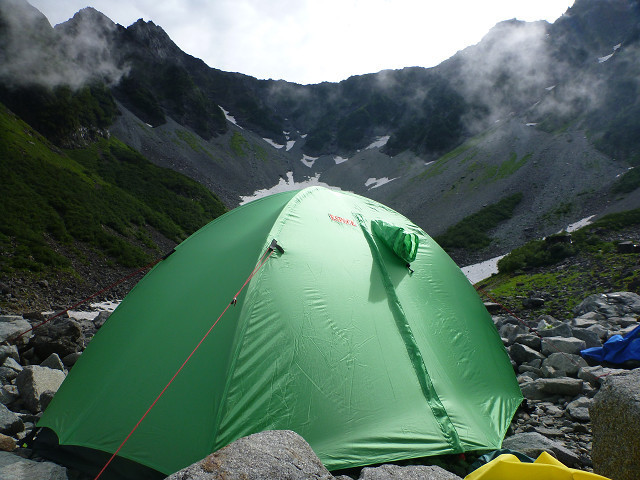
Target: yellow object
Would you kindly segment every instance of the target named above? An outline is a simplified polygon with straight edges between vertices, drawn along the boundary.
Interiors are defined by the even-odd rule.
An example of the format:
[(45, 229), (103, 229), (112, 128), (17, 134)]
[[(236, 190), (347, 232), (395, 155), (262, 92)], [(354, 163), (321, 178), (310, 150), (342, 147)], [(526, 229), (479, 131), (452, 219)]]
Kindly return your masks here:
[(599, 475), (567, 467), (552, 456), (546, 452), (542, 452), (538, 458), (532, 463), (522, 463), (516, 456), (509, 454), (503, 454), (467, 475), (464, 480), (611, 480), (606, 477)]

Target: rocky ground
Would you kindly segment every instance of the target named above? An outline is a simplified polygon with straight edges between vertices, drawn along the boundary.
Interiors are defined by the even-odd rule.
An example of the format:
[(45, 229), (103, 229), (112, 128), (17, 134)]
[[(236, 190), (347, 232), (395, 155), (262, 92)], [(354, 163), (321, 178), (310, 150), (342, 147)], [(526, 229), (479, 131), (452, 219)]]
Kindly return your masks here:
[[(550, 452), (568, 467), (591, 471), (592, 428), (589, 409), (604, 379), (621, 370), (595, 365), (590, 367), (578, 353), (582, 349), (599, 345), (613, 334), (625, 334), (639, 325), (637, 317), (640, 313), (640, 296), (627, 292), (591, 295), (581, 303), (570, 321), (561, 321), (545, 314), (534, 320), (525, 320), (498, 312), (492, 317), (513, 364), (525, 401), (513, 419), (503, 446), (534, 458), (544, 451)], [(31, 457), (33, 453), (25, 444), (34, 430), (38, 418), (91, 338), (109, 316), (105, 311), (92, 320), (75, 320), (63, 314), (33, 331), (27, 331), (46, 318), (40, 314), (0, 316), (0, 451), (13, 452), (14, 458)], [(60, 477), (41, 474), (43, 479), (85, 478), (76, 472), (69, 472)], [(37, 463), (35, 467), (48, 469), (52, 472), (63, 472), (51, 463)], [(0, 474), (3, 466), (4, 457), (0, 457)], [(497, 305), (487, 305), (493, 310)]]

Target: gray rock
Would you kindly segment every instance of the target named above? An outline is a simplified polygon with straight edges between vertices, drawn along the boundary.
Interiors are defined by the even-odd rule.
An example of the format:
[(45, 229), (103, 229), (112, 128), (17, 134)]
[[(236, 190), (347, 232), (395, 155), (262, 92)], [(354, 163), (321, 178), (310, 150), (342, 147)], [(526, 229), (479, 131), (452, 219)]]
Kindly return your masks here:
[(545, 303), (545, 299), (538, 297), (530, 297), (522, 300), (522, 306), (527, 309), (533, 309), (542, 307)]
[(42, 410), (40, 399), (41, 395), (47, 391), (51, 391), (56, 392), (66, 377), (62, 371), (39, 366), (28, 366), (16, 377), (16, 382), (20, 395), (28, 409), (32, 412), (37, 413)]
[(26, 459), (12, 453), (0, 451), (0, 479), (7, 480), (68, 480), (66, 468), (50, 462), (38, 462)]
[(571, 322), (572, 327), (578, 329), (584, 329), (594, 325), (598, 324), (598, 322), (605, 319), (604, 315), (594, 313), (593, 311), (582, 316), (574, 318)]
[(44, 361), (40, 363), (40, 366), (63, 371), (65, 370), (65, 366), (60, 358), (56, 353), (52, 353), (49, 357), (47, 357)]
[(64, 365), (64, 366), (69, 367), (69, 368), (73, 366), (80, 357), (82, 354), (82, 352), (77, 352), (68, 355), (63, 358), (62, 361)]
[(514, 343), (516, 338), (520, 335), (528, 333), (525, 327), (521, 325), (506, 324), (501, 327), (499, 331), (501, 338), (505, 339), (504, 343), (508, 346)]
[(19, 398), (19, 394), (16, 385), (2, 385), (0, 388), (0, 403), (7, 406), (12, 404)]
[[(34, 334), (30, 331), (31, 325), (30, 323), (20, 316), (8, 315), (0, 316), (0, 343), (6, 342), (21, 345), (26, 345)], [(22, 332), (24, 334), (18, 337)]]
[(611, 317), (606, 320), (611, 324), (616, 326), (620, 328), (625, 328), (631, 326), (637, 326), (638, 322), (636, 318), (629, 316), (623, 317)]
[(536, 359), (544, 359), (544, 356), (540, 353), (527, 346), (515, 343), (509, 347), (509, 352), (510, 358), (518, 364), (526, 363)]
[(204, 459), (169, 476), (166, 480), (217, 480), (221, 478), (228, 480), (259, 480), (266, 479), (299, 480), (315, 479), (332, 480), (333, 476), (327, 470), (304, 439), (294, 432), (283, 429), (283, 431), (267, 431), (244, 437), (208, 456)]
[(562, 323), (558, 325), (550, 328), (541, 329), (537, 333), (542, 337), (573, 337), (572, 329), (567, 323)]
[(552, 367), (557, 370), (565, 372), (569, 376), (576, 376), (580, 368), (589, 366), (588, 365), (585, 360), (579, 355), (563, 353), (552, 353), (542, 362), (542, 366)]
[(564, 352), (562, 353), (578, 354), (582, 350), (586, 348), (586, 345), (584, 341), (573, 337), (546, 337), (542, 339), (541, 351), (546, 357), (553, 353)]
[(591, 398), (581, 397), (567, 404), (567, 411), (570, 417), (575, 420), (582, 422), (588, 422), (590, 419), (589, 412), (589, 408), (593, 402)]
[(640, 388), (640, 368), (617, 375), (611, 375), (606, 377), (599, 392), (595, 396), (590, 411), (593, 433), (592, 459), (595, 473), (617, 480), (637, 480), (640, 461)]
[(24, 425), (22, 420), (5, 406), (0, 403), (0, 433), (7, 435), (13, 435), (24, 430)]
[(501, 312), (502, 311), (502, 307), (500, 304), (492, 302), (484, 302), (484, 305), (488, 312), (493, 315), (493, 314), (497, 314)]
[(572, 396), (580, 395), (583, 389), (583, 380), (566, 377), (561, 378), (544, 378), (536, 380), (536, 382), (541, 392), (549, 395)]
[(631, 292), (616, 292), (604, 294), (595, 294), (588, 297), (575, 308), (574, 312), (577, 316), (581, 316), (589, 312), (599, 313), (607, 317), (624, 316), (628, 314), (636, 314), (640, 313), (640, 296)]
[(6, 358), (2, 365), (2, 367), (8, 368), (18, 373), (23, 370), (23, 367), (14, 358), (10, 357)]
[(62, 318), (58, 317), (50, 322), (41, 326), (35, 331), (35, 335), (30, 344), (35, 350), (36, 355), (42, 359), (49, 357), (52, 353), (56, 353), (61, 359), (66, 356), (83, 350), (85, 345), (85, 338), (80, 326), (75, 320), (68, 318)]
[(98, 329), (102, 327), (111, 314), (113, 312), (105, 311), (101, 311), (93, 320), (94, 325), (96, 329)]
[(563, 370), (558, 369), (554, 367), (548, 365), (544, 365), (541, 369), (542, 375), (543, 377), (548, 378), (557, 378), (566, 377), (567, 373)]
[(548, 438), (557, 438), (564, 437), (565, 433), (561, 430), (556, 428), (542, 427), (535, 427), (534, 426), (533, 431), (538, 433)]
[(606, 377), (613, 374), (623, 373), (627, 370), (620, 369), (616, 369), (608, 368), (598, 365), (596, 366), (592, 366), (582, 367), (578, 373), (578, 378), (579, 378), (588, 382), (592, 385), (597, 387), (603, 382)]
[(1, 366), (0, 367), (0, 384), (7, 385), (7, 384), (11, 384), (18, 374), (15, 370), (7, 367)]
[(377, 467), (366, 467), (362, 469), (359, 480), (387, 480), (391, 479), (406, 480), (463, 480), (458, 476), (438, 466), (402, 466), (387, 464)]
[(536, 432), (526, 432), (514, 435), (505, 439), (502, 444), (502, 448), (506, 448), (517, 451), (533, 458), (537, 458), (543, 451), (546, 451), (554, 456), (565, 465), (571, 467), (579, 464), (579, 457), (568, 449), (558, 442), (551, 440)]
[(600, 338), (599, 334), (592, 330), (586, 329), (579, 329), (577, 328), (573, 330), (574, 337), (585, 341), (586, 348), (599, 347), (603, 344)]
[(540, 351), (541, 345), (541, 340), (539, 336), (532, 334), (521, 334), (515, 338), (514, 342), (519, 344), (524, 345), (535, 350)]
[[(539, 378), (543, 376), (541, 370), (538, 368), (523, 364), (518, 367), (518, 372), (526, 375), (532, 380)], [(517, 377), (520, 378), (520, 376)]]
[(609, 330), (600, 324), (596, 324), (589, 327), (585, 330), (591, 331), (597, 334), (600, 340), (602, 341), (606, 340), (609, 336)]
[(4, 363), (7, 358), (12, 358), (17, 361), (21, 360), (20, 359), (18, 349), (15, 345), (0, 345), (0, 364)]
[(519, 378), (519, 382), (522, 394), (526, 398), (530, 400), (541, 400), (546, 398), (550, 395), (548, 395), (542, 391), (541, 386), (538, 382), (538, 379), (530, 381), (525, 381), (523, 377), (523, 383), (520, 383), (520, 376)]

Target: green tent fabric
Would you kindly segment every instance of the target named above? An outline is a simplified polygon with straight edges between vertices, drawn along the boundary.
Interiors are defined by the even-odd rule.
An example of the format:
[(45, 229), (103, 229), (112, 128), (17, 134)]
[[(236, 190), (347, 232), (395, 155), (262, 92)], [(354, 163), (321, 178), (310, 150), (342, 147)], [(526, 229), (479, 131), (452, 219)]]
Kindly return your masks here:
[[(271, 429), (291, 429), (306, 439), (329, 470), (432, 455), (498, 448), (522, 397), (510, 361), (488, 313), (474, 289), (457, 266), (425, 232), (398, 213), (368, 198), (313, 186), (303, 190), (272, 195), (233, 210), (198, 230), (138, 283), (95, 336), (44, 413), (38, 425), (54, 430), (61, 444), (114, 452), (249, 276), (274, 238), (285, 252), (275, 251), (264, 263), (118, 454), (168, 475), (245, 435)], [(417, 249), (411, 272), (403, 260), (372, 230), (384, 224), (399, 229)]]

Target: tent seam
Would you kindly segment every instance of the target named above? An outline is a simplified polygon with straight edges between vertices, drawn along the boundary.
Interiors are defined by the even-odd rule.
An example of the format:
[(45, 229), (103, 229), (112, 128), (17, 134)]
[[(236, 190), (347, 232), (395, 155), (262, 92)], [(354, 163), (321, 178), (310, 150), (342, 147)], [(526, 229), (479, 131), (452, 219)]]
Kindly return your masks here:
[(463, 451), (459, 436), (456, 429), (438, 395), (432, 382), (423, 358), (394, 287), (376, 244), (373, 238), (367, 229), (360, 214), (354, 214), (369, 245), (373, 257), (378, 267), (388, 297), (389, 303), (396, 325), (406, 347), (407, 352), (415, 371), (424, 396), (447, 442), (455, 453)]

